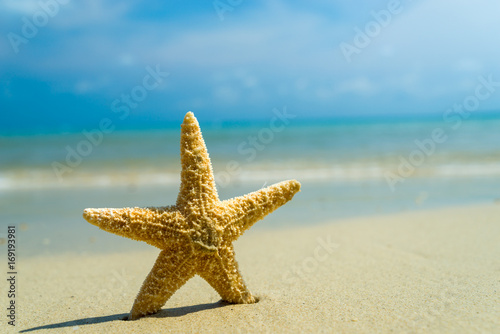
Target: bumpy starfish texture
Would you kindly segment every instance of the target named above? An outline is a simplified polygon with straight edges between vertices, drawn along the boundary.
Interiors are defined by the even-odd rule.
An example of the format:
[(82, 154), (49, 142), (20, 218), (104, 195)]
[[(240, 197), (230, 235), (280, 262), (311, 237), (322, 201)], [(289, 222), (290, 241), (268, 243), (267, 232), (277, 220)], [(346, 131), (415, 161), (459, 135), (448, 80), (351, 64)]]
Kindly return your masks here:
[(181, 130), (181, 185), (176, 204), (172, 206), (158, 207), (109, 209), (84, 209), (83, 216), (87, 221), (103, 230), (132, 239), (143, 241), (162, 250), (151, 271), (144, 282), (130, 312), (129, 319), (137, 319), (143, 316), (157, 312), (176, 291), (193, 276), (197, 274), (207, 281), (220, 295), (223, 300), (232, 303), (252, 303), (256, 301), (246, 286), (239, 272), (232, 243), (255, 223), (290, 200), (300, 189), (300, 183), (294, 180), (284, 181), (241, 197), (220, 201), (216, 189), (210, 159), (197, 121), (192, 112), (187, 112)]

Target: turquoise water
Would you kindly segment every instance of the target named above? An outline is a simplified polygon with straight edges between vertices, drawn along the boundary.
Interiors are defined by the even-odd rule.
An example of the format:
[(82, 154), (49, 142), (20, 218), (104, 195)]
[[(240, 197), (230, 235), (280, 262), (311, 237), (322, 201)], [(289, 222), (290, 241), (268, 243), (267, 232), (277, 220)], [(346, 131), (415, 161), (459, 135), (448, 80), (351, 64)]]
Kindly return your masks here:
[[(458, 125), (441, 121), (386, 121), (334, 122), (304, 125), (291, 123), (282, 127), (267, 123), (252, 126), (208, 127), (201, 125), (213, 165), (220, 197), (224, 199), (243, 194), (281, 180), (294, 178), (302, 182), (302, 190), (291, 202), (256, 225), (255, 229), (276, 228), (333, 221), (347, 217), (495, 201), (500, 195), (500, 120), (471, 120)], [(0, 136), (0, 217), (2, 225), (15, 224), (20, 226), (20, 251), (27, 255), (65, 251), (84, 252), (137, 249), (145, 246), (100, 231), (83, 220), (81, 214), (85, 207), (109, 207), (167, 205), (175, 203), (179, 184), (179, 128), (162, 130), (118, 131), (91, 136), (80, 133), (62, 135)]]

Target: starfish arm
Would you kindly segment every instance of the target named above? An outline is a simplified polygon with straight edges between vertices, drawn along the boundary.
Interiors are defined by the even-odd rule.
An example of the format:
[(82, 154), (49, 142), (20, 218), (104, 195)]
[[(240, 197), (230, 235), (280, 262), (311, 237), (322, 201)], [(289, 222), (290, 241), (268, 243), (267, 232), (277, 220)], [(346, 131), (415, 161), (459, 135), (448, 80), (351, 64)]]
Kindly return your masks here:
[(176, 206), (180, 209), (185, 216), (189, 217), (193, 210), (205, 212), (219, 202), (210, 159), (207, 150), (198, 122), (192, 112), (188, 112), (185, 116), (181, 131), (181, 143), (180, 147), (181, 153), (181, 163), (182, 167), (181, 176), (181, 184)]
[(223, 213), (224, 211), (222, 220), (227, 222), (224, 228), (224, 232), (231, 240), (235, 240), (240, 236), (255, 223), (292, 199), (295, 194), (300, 190), (300, 183), (295, 180), (291, 180), (278, 183), (252, 193), (221, 202)]
[(131, 208), (113, 209), (109, 208), (95, 209), (85, 209), (83, 215), (87, 221), (103, 230), (138, 241), (143, 241), (155, 247), (162, 248), (169, 242), (176, 241), (184, 237), (181, 229), (174, 228), (174, 226), (180, 226), (184, 225), (184, 219), (180, 213), (173, 207), (153, 207), (149, 208)]
[(220, 247), (216, 256), (205, 255), (205, 258), (200, 263), (197, 273), (211, 285), (219, 294), (224, 301), (232, 303), (248, 304), (256, 301), (246, 286), (238, 269), (238, 265), (235, 259), (234, 249), (230, 243), (228, 246)]
[(129, 320), (134, 320), (139, 318), (148, 314), (156, 313), (177, 290), (195, 275), (194, 258), (190, 246), (182, 246), (175, 244), (166, 249), (161, 251), (151, 271), (144, 281), (140, 290), (135, 300), (129, 316)]

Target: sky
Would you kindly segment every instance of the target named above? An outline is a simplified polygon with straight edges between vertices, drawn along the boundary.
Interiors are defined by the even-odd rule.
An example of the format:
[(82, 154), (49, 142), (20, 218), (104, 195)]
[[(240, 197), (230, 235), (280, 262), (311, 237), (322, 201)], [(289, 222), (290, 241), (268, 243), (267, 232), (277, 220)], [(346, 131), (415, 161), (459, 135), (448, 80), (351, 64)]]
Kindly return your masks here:
[(179, 122), (187, 111), (193, 111), (200, 120), (214, 121), (235, 120), (243, 121), (270, 118), (274, 108), (285, 108), (300, 119), (392, 115), (439, 115), (455, 104), (462, 103), (477, 92), (477, 86), (489, 80), (490, 94), (473, 106), (474, 111), (492, 112), (500, 108), (500, 56), (498, 43), (500, 2), (493, 0), (466, 1), (462, 0), (365, 1), (231, 0), (201, 1), (197, 0), (141, 1), (2, 0), (0, 6), (0, 129), (75, 131), (98, 124), (104, 118), (117, 118), (125, 126), (161, 126), (169, 122)]

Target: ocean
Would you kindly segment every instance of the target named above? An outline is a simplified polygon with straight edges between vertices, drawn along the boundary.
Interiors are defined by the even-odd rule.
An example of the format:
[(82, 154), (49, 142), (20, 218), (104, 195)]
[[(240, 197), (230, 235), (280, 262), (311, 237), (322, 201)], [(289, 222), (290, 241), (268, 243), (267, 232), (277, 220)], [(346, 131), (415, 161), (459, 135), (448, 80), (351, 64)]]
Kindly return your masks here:
[[(336, 221), (354, 216), (379, 214), (500, 201), (500, 118), (472, 119), (448, 121), (438, 119), (358, 119), (303, 123), (292, 120), (245, 124), (217, 125), (200, 123), (212, 162), (220, 198), (226, 199), (253, 191), (279, 181), (293, 178), (302, 182), (302, 190), (292, 201), (255, 225), (252, 229), (282, 228)], [(19, 226), (19, 253), (27, 256), (65, 252), (83, 253), (134, 250), (149, 246), (106, 233), (87, 223), (82, 217), (83, 208), (91, 207), (161, 206), (174, 204), (178, 193), (180, 166), (179, 152), (180, 126), (162, 129), (120, 130), (107, 131), (92, 129), (76, 133), (33, 135), (0, 135), (0, 216), (3, 230), (9, 225)], [(4, 240), (5, 231), (0, 231), (0, 240)]]

